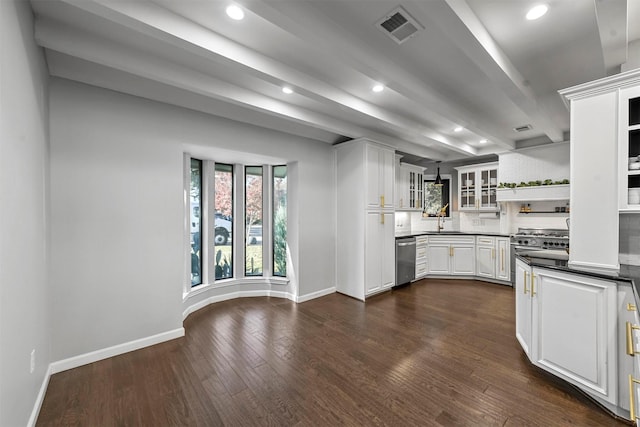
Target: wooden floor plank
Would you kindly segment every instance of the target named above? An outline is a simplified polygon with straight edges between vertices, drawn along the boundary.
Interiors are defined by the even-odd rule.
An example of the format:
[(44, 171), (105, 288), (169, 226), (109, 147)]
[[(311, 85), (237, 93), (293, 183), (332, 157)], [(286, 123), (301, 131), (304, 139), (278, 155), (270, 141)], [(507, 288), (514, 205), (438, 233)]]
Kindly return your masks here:
[(53, 375), (36, 425), (43, 426), (237, 426), (333, 426), (337, 425), (392, 426), (416, 425), (433, 426), (624, 426), (570, 386), (529, 364), (515, 337), (514, 296), (512, 288), (477, 281), (428, 279), (371, 298), (365, 303), (336, 293), (300, 304), (277, 298), (244, 298), (217, 303), (190, 315), (185, 322), (185, 337)]

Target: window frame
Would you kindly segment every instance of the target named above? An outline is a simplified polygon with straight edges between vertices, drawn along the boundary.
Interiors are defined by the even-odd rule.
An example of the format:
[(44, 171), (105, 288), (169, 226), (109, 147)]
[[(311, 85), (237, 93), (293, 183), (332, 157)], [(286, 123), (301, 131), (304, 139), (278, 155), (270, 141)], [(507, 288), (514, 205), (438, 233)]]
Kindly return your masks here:
[[(452, 206), (452, 188), (453, 184), (452, 175), (446, 174), (441, 174), (441, 179), (443, 183), (443, 191), (442, 195), (443, 197), (441, 207), (448, 203), (446, 210), (446, 214), (443, 218), (451, 218)], [(424, 213), (424, 211), (427, 198), (428, 188), (428, 183), (434, 183), (436, 179), (436, 175), (423, 175), (423, 204), (422, 209)], [(435, 214), (434, 216), (428, 216), (423, 218), (436, 218)], [(444, 198), (445, 194), (448, 198), (448, 201)]]
[[(269, 286), (274, 285), (287, 285), (290, 281), (288, 275), (274, 275), (273, 255), (274, 251), (273, 232), (273, 167), (280, 166), (288, 168), (287, 163), (273, 162), (258, 166), (253, 162), (239, 163), (216, 161), (206, 155), (196, 155), (185, 152), (183, 165), (184, 187), (184, 273), (183, 298), (189, 298), (216, 288), (259, 283)], [(215, 231), (215, 172), (216, 164), (224, 164), (232, 167), (232, 207), (233, 211), (231, 249), (232, 257), (232, 277), (215, 279), (215, 254), (216, 248), (214, 244)], [(262, 167), (262, 182), (262, 210), (262, 275), (246, 275), (245, 257), (246, 233), (245, 227), (246, 184), (245, 167)], [(191, 286), (190, 253), (191, 248), (190, 239), (190, 166), (192, 158), (202, 161), (201, 180), (201, 196), (200, 217), (202, 254), (201, 284)], [(287, 254), (287, 268), (290, 261)], [(288, 240), (285, 244), (288, 251)]]
[[(212, 203), (213, 209), (213, 236), (207, 244), (213, 249), (213, 257), (211, 257), (212, 266), (211, 270), (214, 272), (213, 283), (225, 280), (232, 279), (236, 276), (234, 270), (236, 267), (236, 250), (234, 242), (238, 240), (236, 234), (237, 234), (236, 219), (235, 192), (237, 187), (236, 182), (236, 169), (234, 163), (214, 162), (213, 173), (213, 199)], [(218, 261), (218, 253), (216, 249), (217, 246), (228, 246), (226, 245), (216, 245), (215, 241), (216, 239), (215, 234), (216, 226), (215, 221), (218, 217), (216, 202), (215, 177), (219, 165), (230, 168), (231, 177), (230, 184), (231, 182), (230, 196), (231, 216), (226, 216), (220, 211), (221, 219), (230, 222), (231, 232), (231, 239), (229, 259), (229, 276), (217, 277), (216, 269), (223, 256), (221, 251), (220, 261)], [(230, 172), (222, 170), (219, 172)]]
[[(264, 236), (265, 201), (264, 198), (265, 192), (264, 190), (265, 170), (264, 166), (243, 165), (244, 171), (243, 183), (244, 191), (244, 201), (243, 205), (244, 219), (244, 265), (244, 277), (262, 277), (265, 273), (265, 259)], [(259, 274), (247, 274), (247, 264), (248, 260), (247, 256), (247, 252), (249, 245), (248, 241), (250, 236), (251, 226), (247, 227), (247, 205), (248, 181), (247, 176), (251, 174), (247, 173), (249, 169), (259, 169), (260, 169), (260, 178), (261, 182), (260, 189), (261, 204), (260, 202), (261, 230), (260, 242), (261, 262), (262, 266)], [(254, 174), (253, 174), (253, 176), (259, 176)]]
[(271, 247), (272, 248), (271, 255), (271, 272), (272, 276), (285, 278), (288, 277), (288, 261), (287, 250), (288, 242), (287, 237), (285, 237), (284, 258), (284, 274), (279, 274), (276, 270), (276, 225), (277, 213), (276, 211), (277, 207), (275, 202), (276, 192), (275, 188), (276, 172), (275, 174), (276, 168), (284, 167), (286, 172), (286, 193), (285, 201), (286, 199), (285, 208), (285, 235), (288, 236), (288, 189), (289, 185), (288, 176), (289, 171), (286, 164), (279, 165), (272, 165), (271, 170), (271, 198), (272, 202), (271, 213), (271, 240), (272, 238)]

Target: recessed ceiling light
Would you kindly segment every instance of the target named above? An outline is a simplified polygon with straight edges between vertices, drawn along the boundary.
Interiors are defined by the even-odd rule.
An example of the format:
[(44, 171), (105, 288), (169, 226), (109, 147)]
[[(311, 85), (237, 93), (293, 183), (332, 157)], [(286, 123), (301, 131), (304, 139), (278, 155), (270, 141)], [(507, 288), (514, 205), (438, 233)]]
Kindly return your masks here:
[(461, 132), (463, 129), (464, 128), (459, 126), (454, 128), (454, 132)]
[(372, 87), (372, 91), (375, 92), (382, 92), (384, 90), (384, 86), (381, 84), (376, 84)]
[(244, 17), (244, 12), (242, 8), (241, 9), (238, 5), (232, 4), (234, 5), (230, 5), (226, 8), (226, 12), (229, 17), (235, 20), (242, 20)]
[(481, 144), (485, 144), (489, 141), (486, 139), (482, 139), (478, 142)]
[(282, 92), (286, 94), (292, 94), (293, 92), (293, 90), (289, 87), (286, 86), (282, 88)]
[(547, 13), (549, 7), (545, 4), (541, 4), (533, 7), (527, 12), (526, 17), (527, 20), (534, 20), (538, 19)]

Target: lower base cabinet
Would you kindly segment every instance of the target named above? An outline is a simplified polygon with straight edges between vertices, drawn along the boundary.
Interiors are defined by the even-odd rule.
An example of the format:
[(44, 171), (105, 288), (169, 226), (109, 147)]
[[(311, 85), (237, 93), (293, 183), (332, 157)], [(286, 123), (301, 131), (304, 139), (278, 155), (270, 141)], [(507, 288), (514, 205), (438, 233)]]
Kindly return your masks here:
[(429, 236), (427, 252), (428, 264), (427, 268), (428, 274), (435, 275), (452, 275), (471, 276), (475, 275), (475, 236)]
[(534, 279), (532, 289), (532, 360), (534, 364), (576, 385), (585, 391), (613, 404), (617, 404), (617, 345), (610, 345), (612, 341), (616, 342), (617, 318), (617, 283), (584, 276), (576, 276), (548, 270), (534, 268), (532, 275)]
[(427, 256), (428, 238), (425, 236), (417, 236), (416, 239), (416, 261), (415, 280), (420, 279), (426, 276), (427, 274), (428, 257)]
[(626, 342), (619, 343), (620, 337), (619, 330), (625, 326), (620, 321), (620, 308), (630, 293), (615, 281), (531, 266), (517, 258), (515, 276), (516, 336), (524, 351), (533, 364), (569, 382), (593, 397), (605, 407), (620, 416), (628, 416), (629, 394), (627, 381), (632, 365), (623, 360)]
[(381, 291), (391, 288), (395, 282), (395, 235), (394, 214), (389, 212), (370, 212), (366, 213), (365, 254), (365, 295), (368, 296)]

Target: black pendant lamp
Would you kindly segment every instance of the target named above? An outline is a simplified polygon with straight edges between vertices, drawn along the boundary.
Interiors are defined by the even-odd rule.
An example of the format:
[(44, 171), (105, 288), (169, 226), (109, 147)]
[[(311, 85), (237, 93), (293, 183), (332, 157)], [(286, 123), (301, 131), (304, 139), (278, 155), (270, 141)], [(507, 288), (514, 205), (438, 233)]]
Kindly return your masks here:
[[(437, 171), (437, 175), (434, 184), (436, 186), (443, 186), (442, 180), (440, 174), (440, 169), (438, 165)], [(438, 164), (441, 162), (439, 161), (435, 162)]]

